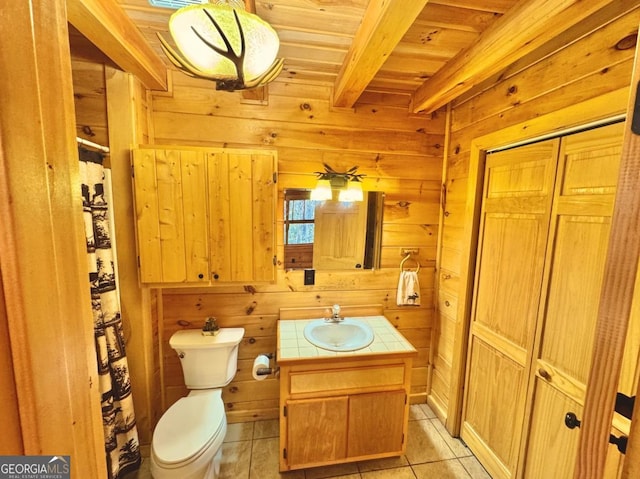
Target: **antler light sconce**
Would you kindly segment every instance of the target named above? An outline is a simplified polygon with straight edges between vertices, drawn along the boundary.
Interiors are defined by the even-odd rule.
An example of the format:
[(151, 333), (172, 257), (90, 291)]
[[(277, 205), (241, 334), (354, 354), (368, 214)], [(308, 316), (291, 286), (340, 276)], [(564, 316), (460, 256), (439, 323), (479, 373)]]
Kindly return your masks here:
[(339, 190), (338, 201), (350, 202), (357, 201), (363, 201), (362, 178), (366, 175), (362, 174), (357, 174), (358, 166), (354, 166), (345, 172), (337, 172), (330, 166), (323, 162), (325, 172), (315, 172), (318, 177), (318, 181), (315, 189), (311, 191), (310, 199), (320, 201), (331, 200), (333, 196), (333, 189)]

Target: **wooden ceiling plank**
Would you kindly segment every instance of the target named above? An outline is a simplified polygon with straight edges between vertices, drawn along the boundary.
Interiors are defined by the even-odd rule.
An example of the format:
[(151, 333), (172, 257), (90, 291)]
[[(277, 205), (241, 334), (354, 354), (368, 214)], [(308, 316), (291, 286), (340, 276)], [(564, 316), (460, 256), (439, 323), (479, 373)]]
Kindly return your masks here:
[(489, 27), (485, 31), (474, 44), (459, 54), (441, 70), (417, 89), (413, 99), (413, 112), (421, 111), (432, 112), (469, 90), (490, 76), (511, 64), (584, 19), (601, 8), (612, 2), (612, 0), (533, 0), (525, 2), (521, 1)]
[(125, 71), (134, 75), (149, 89), (158, 90), (167, 90), (166, 66), (163, 61), (148, 44), (140, 31), (115, 0), (67, 0), (67, 13), (69, 22), (88, 39)]
[(361, 24), (336, 80), (334, 91), (334, 105), (340, 107), (352, 107), (368, 84), (373, 78), (426, 5), (429, 0), (399, 0), (391, 2), (383, 0), (371, 0), (366, 10)]
[(476, 0), (434, 0), (434, 3), (442, 5), (470, 9), (474, 9), (480, 11), (499, 13), (504, 13), (512, 7), (517, 0), (486, 0), (479, 2)]

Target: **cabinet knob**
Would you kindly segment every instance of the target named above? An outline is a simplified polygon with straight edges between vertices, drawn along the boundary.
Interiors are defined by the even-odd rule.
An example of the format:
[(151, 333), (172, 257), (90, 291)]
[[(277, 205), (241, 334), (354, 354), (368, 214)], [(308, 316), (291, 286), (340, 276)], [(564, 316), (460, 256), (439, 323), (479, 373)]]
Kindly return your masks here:
[(219, 275), (216, 273), (212, 273), (213, 280), (214, 279), (216, 280), (219, 279)]
[(199, 275), (198, 273), (198, 277), (199, 279), (203, 279), (204, 278), (204, 274), (200, 273)]

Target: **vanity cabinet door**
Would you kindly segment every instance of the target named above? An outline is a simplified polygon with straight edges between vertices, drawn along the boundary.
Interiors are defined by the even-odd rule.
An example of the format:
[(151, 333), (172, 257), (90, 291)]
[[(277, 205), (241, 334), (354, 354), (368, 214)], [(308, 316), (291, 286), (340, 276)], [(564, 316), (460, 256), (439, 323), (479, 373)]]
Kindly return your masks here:
[(406, 394), (403, 389), (401, 390), (353, 395), (349, 400), (348, 457), (354, 457), (396, 452), (401, 455), (403, 449)]
[(348, 396), (317, 399), (287, 401), (287, 461), (289, 468), (299, 468), (304, 465), (310, 466), (338, 462), (346, 458), (347, 448)]

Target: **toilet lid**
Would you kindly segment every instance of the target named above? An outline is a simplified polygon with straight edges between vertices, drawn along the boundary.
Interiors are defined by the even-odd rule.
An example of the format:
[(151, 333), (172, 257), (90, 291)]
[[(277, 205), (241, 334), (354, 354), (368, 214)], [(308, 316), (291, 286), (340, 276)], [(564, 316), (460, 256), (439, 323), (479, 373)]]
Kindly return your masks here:
[(183, 462), (200, 453), (203, 448), (213, 439), (224, 423), (224, 406), (220, 398), (209, 395), (185, 396), (171, 406), (161, 418), (154, 432), (153, 447), (156, 459), (166, 464), (174, 464)]

